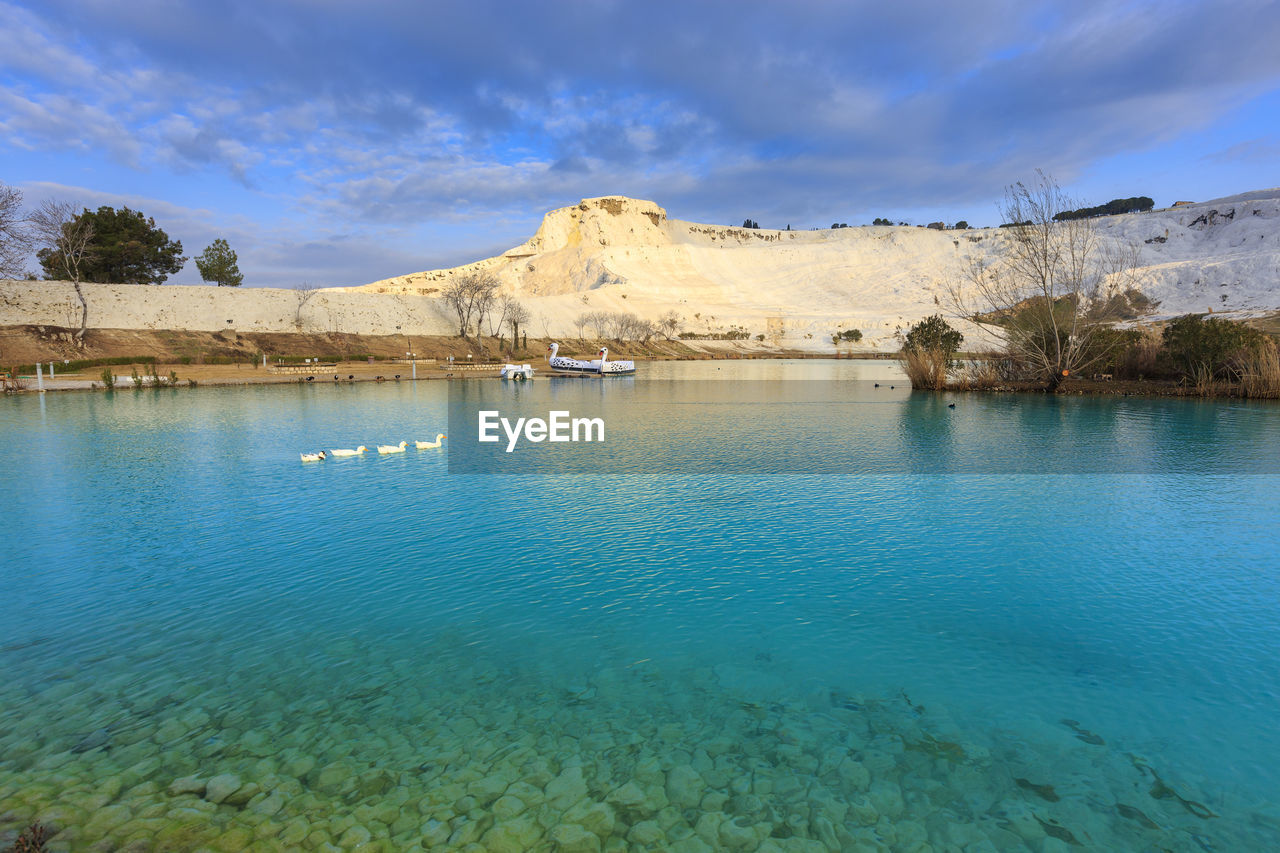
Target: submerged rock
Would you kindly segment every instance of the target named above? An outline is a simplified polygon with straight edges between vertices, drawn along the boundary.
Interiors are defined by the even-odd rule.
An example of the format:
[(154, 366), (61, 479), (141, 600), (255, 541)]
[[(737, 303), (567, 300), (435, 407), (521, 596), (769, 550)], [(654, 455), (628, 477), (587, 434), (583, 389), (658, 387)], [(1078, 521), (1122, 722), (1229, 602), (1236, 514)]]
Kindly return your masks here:
[(193, 775), (176, 779), (168, 786), (168, 793), (172, 796), (176, 796), (188, 793), (192, 793), (202, 797), (204, 795), (206, 787), (206, 781), (197, 776)]
[(207, 781), (203, 798), (214, 803), (221, 803), (242, 787), (242, 780), (236, 774), (218, 774)]
[(601, 849), (600, 837), (580, 826), (574, 824), (562, 823), (552, 828), (550, 832), (551, 839), (556, 845), (556, 849), (565, 853), (600, 853)]
[(100, 728), (83, 737), (71, 748), (71, 752), (77, 754), (83, 753), (106, 746), (111, 742), (111, 733), (105, 728)]
[(554, 807), (561, 809), (567, 808), (585, 796), (587, 792), (587, 787), (582, 775), (582, 767), (575, 767), (564, 768), (560, 775), (550, 781), (545, 788), (546, 800)]
[(532, 817), (522, 816), (508, 821), (496, 823), (483, 837), (481, 841), (485, 848), (492, 853), (522, 853), (533, 848), (541, 837), (543, 830)]
[(612, 807), (605, 803), (595, 802), (584, 799), (565, 812), (563, 818), (566, 823), (576, 824), (597, 835), (603, 840), (608, 838), (612, 834), (616, 821), (616, 817)]
[(666, 793), (671, 803), (680, 808), (691, 808), (699, 805), (706, 786), (704, 779), (695, 769), (686, 765), (675, 766), (667, 775), (666, 786)]

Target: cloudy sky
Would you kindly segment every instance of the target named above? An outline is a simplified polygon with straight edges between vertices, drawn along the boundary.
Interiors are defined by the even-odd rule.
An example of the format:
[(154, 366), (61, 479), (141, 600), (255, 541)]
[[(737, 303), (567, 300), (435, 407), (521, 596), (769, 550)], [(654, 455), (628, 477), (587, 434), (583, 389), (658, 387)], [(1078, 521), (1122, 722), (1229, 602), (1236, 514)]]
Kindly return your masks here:
[[(1274, 0), (1194, 3), (1007, 0), (831, 2), (527, 0), (362, 0), (0, 0), (0, 181), (20, 188), (30, 203), (53, 196), (86, 206), (127, 205), (151, 216), (192, 255), (221, 235), (238, 251), (247, 286), (346, 285), (488, 257), (530, 237), (545, 211), (591, 196), (622, 194), (654, 200), (676, 218), (715, 223), (807, 228), (875, 218), (996, 224), (1003, 186), (1044, 169), (1084, 203), (1148, 194), (1161, 206), (1280, 185), (1280, 8)], [(200, 283), (191, 262), (170, 283)]]

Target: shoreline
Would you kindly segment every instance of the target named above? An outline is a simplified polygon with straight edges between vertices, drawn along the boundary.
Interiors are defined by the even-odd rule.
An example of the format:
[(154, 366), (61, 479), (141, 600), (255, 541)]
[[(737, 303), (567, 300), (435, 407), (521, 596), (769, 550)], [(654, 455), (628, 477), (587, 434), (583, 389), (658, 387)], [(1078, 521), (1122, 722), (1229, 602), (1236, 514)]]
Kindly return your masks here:
[[(419, 361), (415, 378), (412, 362), (349, 362), (327, 365), (327, 370), (290, 373), (272, 373), (262, 367), (242, 364), (214, 365), (156, 364), (156, 371), (164, 381), (173, 370), (179, 376), (176, 384), (117, 385), (112, 392), (255, 385), (341, 384), (479, 379), (498, 380), (497, 369), (505, 362), (468, 364), (452, 367)], [(924, 393), (944, 395), (1031, 394), (1077, 397), (1138, 397), (1162, 399), (1265, 401), (1269, 399), (1244, 396), (1232, 385), (1208, 394), (1173, 380), (1108, 380), (1081, 379), (1064, 389), (1052, 393), (1036, 383), (1009, 383), (989, 388), (912, 389)], [(3, 392), (5, 396), (47, 393), (107, 391), (100, 376), (86, 375), (95, 368), (86, 368), (69, 379), (45, 377), (43, 391), (35, 387), (35, 377), (23, 377), (28, 387)], [(891, 361), (895, 359), (878, 353), (832, 356), (808, 353), (719, 357), (708, 355), (697, 357), (636, 357), (640, 361), (839, 360)], [(532, 363), (542, 379), (555, 374), (545, 365), (538, 367), (534, 358), (515, 358), (512, 363)], [(120, 371), (135, 365), (111, 365), (119, 381), (131, 382), (131, 375)]]

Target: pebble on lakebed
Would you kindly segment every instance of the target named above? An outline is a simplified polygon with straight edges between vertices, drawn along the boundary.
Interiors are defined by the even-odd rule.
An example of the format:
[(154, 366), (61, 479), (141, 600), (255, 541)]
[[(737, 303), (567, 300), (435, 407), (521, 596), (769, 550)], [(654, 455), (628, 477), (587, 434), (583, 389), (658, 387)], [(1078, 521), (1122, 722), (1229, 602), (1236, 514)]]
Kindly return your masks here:
[[(1072, 730), (1049, 722), (1039, 744), (1001, 740), (997, 731), (962, 730), (941, 708), (918, 706), (891, 691), (877, 697), (826, 684), (799, 693), (772, 658), (747, 655), (733, 664), (609, 667), (558, 679), (555, 671), (465, 654), (460, 644), (391, 655), (386, 647), (343, 639), (279, 672), (259, 663), (204, 681), (198, 661), (172, 659), (161, 649), (147, 649), (148, 678), (104, 662), (92, 679), (70, 672), (51, 677), (33, 661), (0, 686), (0, 707), (39, 709), (39, 713), (6, 715), (0, 738), (0, 847), (35, 820), (51, 829), (50, 851), (434, 850), (584, 853), (742, 851), (813, 853), (838, 850), (978, 853), (1086, 849), (1162, 849), (1200, 852), (1202, 840), (1222, 850), (1270, 848), (1280, 828), (1245, 816), (1257, 804), (1234, 802), (1160, 768), (1179, 797), (1151, 797), (1152, 771), (1120, 751), (1079, 742)], [(1212, 821), (1182, 807), (1181, 800), (1212, 804)], [(227, 651), (205, 642), (210, 661)]]

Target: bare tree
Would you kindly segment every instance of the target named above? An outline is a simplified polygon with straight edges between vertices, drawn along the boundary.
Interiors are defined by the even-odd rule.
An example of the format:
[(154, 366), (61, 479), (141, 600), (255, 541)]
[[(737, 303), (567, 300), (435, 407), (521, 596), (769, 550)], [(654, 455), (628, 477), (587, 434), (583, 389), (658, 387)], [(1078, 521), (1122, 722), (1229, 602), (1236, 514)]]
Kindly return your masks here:
[(75, 336), (82, 345), (87, 329), (88, 305), (81, 283), (81, 270), (83, 265), (92, 255), (93, 226), (87, 217), (77, 216), (75, 205), (65, 202), (46, 200), (28, 218), (32, 236), (42, 247), (39, 257), (56, 257), (68, 279), (72, 282), (81, 307), (81, 327)]
[(519, 343), (520, 329), (522, 325), (528, 323), (531, 319), (531, 313), (522, 303), (515, 299), (509, 297), (506, 309), (506, 322), (512, 326), (513, 334), (513, 344), (512, 351), (514, 352)]
[(303, 313), (304, 309), (315, 295), (318, 289), (316, 285), (303, 281), (295, 290), (296, 303), (294, 324), (298, 332), (302, 332), (304, 328)]
[(657, 326), (668, 340), (672, 338), (678, 331), (680, 326), (680, 315), (673, 309), (666, 312), (660, 316), (657, 322)]
[(1031, 186), (1019, 182), (1007, 188), (1001, 212), (1010, 225), (1001, 229), (1005, 251), (992, 263), (972, 262), (963, 285), (951, 287), (952, 301), (961, 315), (983, 327), (1001, 342), (1011, 359), (1053, 391), (1072, 376), (1108, 354), (1101, 333), (1115, 317), (1111, 312), (1117, 285), (1136, 256), (1129, 252), (1100, 250), (1095, 221), (1088, 219), (1053, 220), (1056, 213), (1082, 206), (1067, 196), (1051, 178), (1039, 171)]
[(577, 330), (577, 336), (579, 340), (583, 340), (583, 335), (584, 327), (590, 324), (592, 313), (590, 312), (585, 312), (575, 317), (574, 324)]
[(649, 321), (643, 319), (632, 313), (619, 313), (612, 316), (612, 320), (615, 336), (620, 340), (632, 340), (647, 343), (657, 331), (656, 326)]
[(441, 294), (447, 305), (456, 312), (459, 322), (459, 336), (466, 338), (473, 316), (477, 322), (477, 332), (480, 333), (484, 318), (488, 311), (498, 287), (497, 279), (491, 273), (471, 273), (457, 277), (444, 288)]
[(31, 240), (27, 228), (27, 222), (21, 214), (22, 192), (0, 182), (0, 278), (23, 278), (26, 274), (25, 264), (30, 248)]
[(647, 344), (654, 335), (660, 333), (657, 325), (652, 322), (647, 320), (639, 319), (633, 329), (633, 339), (638, 340), (643, 344)]
[(510, 295), (504, 294), (500, 296), (495, 295), (490, 306), (485, 306), (488, 312), (490, 336), (501, 338), (502, 328), (506, 321), (507, 314), (515, 300)]
[(585, 325), (591, 326), (596, 338), (604, 338), (610, 321), (610, 313), (602, 311), (588, 312), (585, 316)]
[(546, 314), (539, 313), (538, 318), (544, 332), (544, 338), (549, 338), (551, 337), (549, 329), (550, 319)]
[(607, 314), (607, 321), (610, 337), (617, 340), (623, 340), (629, 333), (633, 325), (633, 321), (637, 319), (633, 314), (621, 312), (611, 312)]

